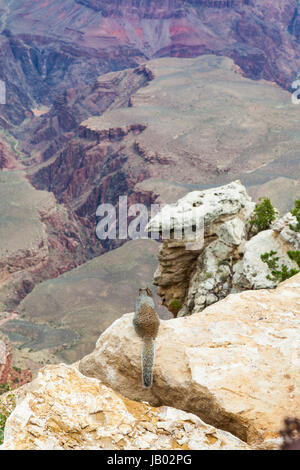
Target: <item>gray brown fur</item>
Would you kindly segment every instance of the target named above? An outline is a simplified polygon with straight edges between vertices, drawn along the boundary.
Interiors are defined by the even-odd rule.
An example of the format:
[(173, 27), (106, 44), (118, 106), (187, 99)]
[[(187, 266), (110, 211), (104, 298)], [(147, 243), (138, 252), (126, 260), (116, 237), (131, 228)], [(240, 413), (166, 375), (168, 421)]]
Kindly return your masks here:
[(153, 380), (153, 372), (155, 351), (154, 350), (154, 340), (158, 333), (160, 321), (156, 311), (155, 305), (152, 296), (151, 289), (139, 289), (139, 295), (136, 302), (135, 314), (133, 319), (133, 323), (136, 333), (143, 338), (142, 363), (142, 373), (143, 385), (146, 387), (151, 387)]

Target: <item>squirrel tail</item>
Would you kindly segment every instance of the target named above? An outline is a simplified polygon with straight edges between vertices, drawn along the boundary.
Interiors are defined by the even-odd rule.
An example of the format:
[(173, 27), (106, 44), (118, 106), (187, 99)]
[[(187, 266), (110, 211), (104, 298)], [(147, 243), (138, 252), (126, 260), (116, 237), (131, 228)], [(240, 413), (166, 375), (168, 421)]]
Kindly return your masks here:
[(153, 376), (154, 358), (155, 354), (154, 343), (152, 337), (146, 336), (143, 338), (142, 361), (142, 378), (144, 387), (151, 388), (153, 381)]

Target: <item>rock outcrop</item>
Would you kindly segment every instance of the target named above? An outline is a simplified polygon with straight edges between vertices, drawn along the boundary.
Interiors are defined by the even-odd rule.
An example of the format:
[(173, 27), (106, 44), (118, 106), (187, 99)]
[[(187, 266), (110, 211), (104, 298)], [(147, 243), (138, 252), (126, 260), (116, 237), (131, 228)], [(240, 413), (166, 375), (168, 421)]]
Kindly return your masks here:
[(207, 423), (228, 431), (251, 444), (266, 447), (278, 446), (279, 433), (285, 417), (299, 415), (300, 399), (299, 354), (300, 346), (300, 273), (272, 290), (249, 291), (230, 295), (225, 299), (189, 317), (179, 318), (162, 322), (156, 344), (156, 359), (153, 389), (145, 392), (141, 387), (141, 371), (140, 358), (141, 342), (135, 333), (132, 324), (132, 314), (127, 314), (115, 322), (98, 340), (95, 351), (80, 362), (80, 371), (88, 376), (100, 378), (105, 384), (131, 398), (137, 397), (154, 405), (169, 405), (196, 414)]
[(287, 253), (289, 250), (296, 251), (300, 250), (300, 233), (295, 231), (290, 228), (296, 225), (296, 218), (291, 215), (291, 213), (287, 213), (286, 215), (275, 222), (270, 230), (262, 231), (245, 243), (243, 254), (243, 259), (234, 266), (233, 287), (238, 290), (245, 289), (258, 289), (270, 287), (275, 287), (278, 283), (278, 281), (270, 279), (266, 276), (270, 276), (270, 271), (266, 263), (261, 260), (261, 255), (272, 251), (277, 253), (279, 267), (284, 264), (290, 269), (298, 267), (288, 256)]
[[(148, 232), (159, 232), (163, 239), (159, 256), (159, 266), (154, 276), (154, 283), (159, 286), (158, 292), (164, 305), (176, 316), (183, 316), (195, 313), (233, 293), (245, 290), (275, 287), (280, 282), (267, 279), (271, 273), (266, 263), (261, 260), (261, 255), (272, 250), (277, 253), (279, 266), (284, 264), (290, 269), (298, 266), (288, 257), (287, 251), (300, 249), (300, 234), (289, 227), (296, 225), (296, 219), (289, 213), (274, 222), (271, 228), (254, 235), (250, 222), (253, 215), (254, 204), (241, 183), (237, 181), (227, 185), (202, 191), (191, 192), (174, 204), (165, 206), (150, 222), (147, 227)], [(187, 230), (180, 241), (178, 235)]]
[(74, 367), (62, 365), (49, 366), (39, 372), (38, 376), (24, 391), (15, 409), (7, 420), (4, 437), (4, 443), (0, 449), (5, 450), (92, 450), (107, 449), (124, 450), (153, 449), (176, 450), (210, 450), (247, 450), (248, 446), (232, 435), (208, 425), (196, 416), (170, 407), (153, 408), (146, 403), (140, 403), (123, 397), (97, 380), (85, 377)]
[[(154, 276), (154, 283), (159, 286), (158, 292), (162, 299), (164, 305), (176, 316), (180, 309), (180, 316), (198, 311), (228, 295), (232, 288), (233, 268), (234, 263), (240, 258), (240, 245), (248, 238), (249, 220), (255, 207), (242, 184), (238, 181), (228, 185), (203, 191), (195, 191), (180, 199), (176, 204), (164, 207), (161, 212), (151, 220), (147, 227), (149, 232), (163, 232), (169, 230), (170, 234), (169, 238), (164, 238), (159, 257), (160, 264)], [(201, 238), (193, 244), (184, 233), (182, 240), (177, 239), (177, 233), (181, 234), (183, 230), (191, 230), (194, 226), (197, 231), (196, 236)]]

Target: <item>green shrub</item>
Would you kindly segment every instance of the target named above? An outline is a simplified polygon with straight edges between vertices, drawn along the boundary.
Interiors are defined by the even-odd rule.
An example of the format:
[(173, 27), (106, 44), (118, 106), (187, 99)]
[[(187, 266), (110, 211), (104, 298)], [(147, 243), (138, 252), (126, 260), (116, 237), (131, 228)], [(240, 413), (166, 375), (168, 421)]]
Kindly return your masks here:
[(300, 199), (299, 199), (295, 201), (295, 207), (291, 212), (292, 215), (296, 217), (297, 222), (296, 226), (294, 226), (290, 225), (290, 228), (295, 231), (298, 232), (300, 232)]
[(271, 224), (276, 218), (276, 212), (269, 198), (264, 198), (261, 202), (256, 204), (254, 211), (254, 217), (250, 220), (250, 224), (259, 232), (270, 228)]
[[(292, 277), (300, 272), (297, 268), (293, 268), (289, 269), (284, 263), (280, 267), (278, 263), (279, 257), (276, 256), (277, 252), (273, 251), (261, 255), (262, 261), (267, 264), (271, 272), (271, 275), (267, 275), (267, 279), (273, 281), (277, 281), (281, 282)], [(300, 251), (288, 251), (287, 253), (290, 259), (295, 262), (298, 266), (300, 268)]]

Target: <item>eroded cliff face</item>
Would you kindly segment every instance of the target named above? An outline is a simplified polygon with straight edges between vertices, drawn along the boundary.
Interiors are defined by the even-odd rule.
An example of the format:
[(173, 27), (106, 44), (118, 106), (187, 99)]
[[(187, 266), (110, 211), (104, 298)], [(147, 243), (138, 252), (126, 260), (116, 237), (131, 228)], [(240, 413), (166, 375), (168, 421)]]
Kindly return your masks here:
[[(1, 0), (0, 8), (2, 12), (0, 30), (1, 51), (0, 55), (1, 71), (0, 78), (6, 82), (8, 93), (7, 106), (0, 111), (1, 121), (17, 135), (19, 131), (18, 127), (26, 118), (32, 119), (42, 106), (50, 106), (69, 89), (80, 95), (86, 87), (92, 86), (99, 74), (135, 66), (147, 60), (157, 57), (193, 57), (204, 54), (223, 55), (232, 58), (248, 77), (256, 79), (263, 78), (277, 83), (288, 90), (300, 69), (300, 56), (298, 38), (299, 13), (296, 0), (271, 1), (245, 0), (230, 0), (144, 1), (134, 2), (130, 0), (115, 1), (89, 0), (76, 1), (72, 0), (43, 2), (36, 0), (12, 0), (9, 4)], [(69, 113), (65, 113), (67, 128), (73, 124)], [(34, 124), (30, 137), (36, 133)], [(53, 136), (48, 135), (49, 142)]]
[[(210, 53), (232, 57), (248, 76), (273, 80), (285, 87), (289, 87), (299, 68), (299, 47), (296, 41), (298, 32), (298, 12), (297, 3), (293, 0), (274, 1), (268, 0), (227, 0), (143, 1), (124, 0), (120, 1), (84, 0), (79, 1), (67, 0), (63, 4), (58, 1), (41, 3), (35, 0), (18, 1), (13, 0), (8, 7), (3, 0), (0, 5), (4, 11), (2, 29), (4, 34), (16, 44), (23, 42), (24, 48), (15, 47), (18, 60), (24, 69), (27, 68), (41, 86), (36, 88), (42, 99), (46, 101), (47, 89), (51, 96), (54, 92), (53, 85), (58, 83), (59, 78), (69, 81), (72, 73), (73, 83), (80, 84), (80, 80), (86, 83), (98, 69), (98, 73), (108, 67), (118, 68), (131, 65), (142, 59), (165, 56), (189, 57)], [(84, 66), (88, 72), (85, 79), (83, 75)], [(26, 48), (31, 52), (27, 57)], [(100, 66), (97, 56), (102, 59)], [(63, 74), (59, 76), (59, 70), (63, 70)]]
[(109, 109), (129, 106), (131, 95), (139, 88), (145, 86), (153, 78), (147, 66), (142, 66), (129, 70), (106, 74), (95, 78), (90, 86), (83, 86), (80, 91), (75, 86), (57, 95), (52, 106), (34, 110), (35, 116), (29, 120), (19, 129), (13, 132), (17, 132), (21, 147), (26, 155), (30, 156), (25, 163), (31, 167), (38, 163), (52, 159), (57, 151), (58, 151), (75, 137), (79, 135), (78, 128), (82, 121), (93, 115), (100, 115)]
[[(117, 208), (119, 195), (128, 195), (128, 202), (169, 202), (190, 191), (220, 184), (241, 177), (246, 184), (270, 196), (279, 186), (285, 188), (283, 206), (290, 206), (299, 187), (299, 157), (298, 109), (290, 103), (290, 94), (275, 85), (261, 81), (254, 82), (245, 77), (271, 79), (287, 89), (299, 69), (298, 30), (298, 10), (292, 1), (271, 2), (195, 1), (96, 2), (13, 0), (8, 4), (1, 0), (0, 77), (7, 84), (7, 104), (0, 107), (0, 125), (7, 131), (0, 144), (0, 170), (26, 168), (31, 181), (37, 189), (52, 191), (60, 205), (49, 195), (41, 196), (30, 216), (34, 235), (22, 238), (22, 245), (10, 251), (11, 233), (24, 229), (23, 215), (4, 233), (9, 253), (1, 253), (1, 274), (0, 301), (4, 310), (11, 309), (30, 292), (38, 280), (54, 277), (117, 245), (114, 241), (101, 245), (95, 236), (96, 210), (101, 202), (113, 203)], [(160, 59), (141, 66), (149, 58), (171, 56), (179, 57), (204, 56), (199, 59)]]
[[(57, 99), (50, 111), (32, 121), (22, 130), (23, 142), (23, 150), (32, 156), (24, 164), (29, 167), (28, 174), (35, 187), (53, 192), (59, 201), (66, 204), (79, 218), (90, 234), (91, 249), (98, 249), (99, 242), (95, 236), (97, 206), (102, 202), (109, 202), (117, 206), (119, 196), (127, 194), (130, 200), (135, 184), (143, 180), (148, 174), (147, 168), (142, 169), (140, 165), (135, 167), (135, 158), (130, 159), (125, 150), (126, 142), (143, 131), (146, 127), (141, 122), (126, 129), (120, 128), (95, 132), (81, 125), (82, 120), (94, 114), (99, 114), (107, 110), (130, 106), (131, 97), (136, 90), (147, 85), (153, 78), (151, 70), (146, 65), (130, 70), (108, 74), (101, 77), (80, 96), (71, 91)], [(153, 199), (150, 193), (136, 191), (133, 199), (150, 205)], [(119, 244), (107, 244), (106, 249)], [(32, 139), (30, 129), (35, 131)]]

